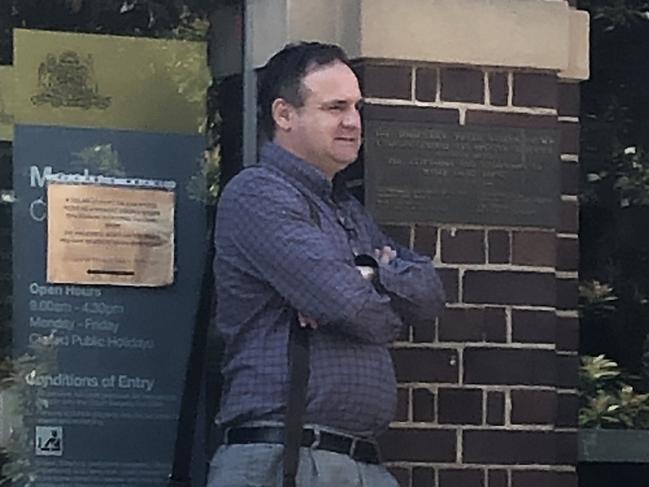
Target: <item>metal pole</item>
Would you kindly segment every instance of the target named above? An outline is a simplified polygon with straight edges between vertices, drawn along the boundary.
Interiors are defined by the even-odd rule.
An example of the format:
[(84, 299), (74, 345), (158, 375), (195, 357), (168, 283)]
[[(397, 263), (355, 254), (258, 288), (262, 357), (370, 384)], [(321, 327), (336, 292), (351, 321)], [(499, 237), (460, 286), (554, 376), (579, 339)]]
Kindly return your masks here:
[(254, 68), (254, 47), (253, 43), (254, 21), (254, 3), (258, 0), (246, 0), (244, 4), (243, 19), (244, 19), (243, 46), (243, 145), (242, 150), (244, 167), (250, 165), (255, 164), (257, 160), (257, 75)]

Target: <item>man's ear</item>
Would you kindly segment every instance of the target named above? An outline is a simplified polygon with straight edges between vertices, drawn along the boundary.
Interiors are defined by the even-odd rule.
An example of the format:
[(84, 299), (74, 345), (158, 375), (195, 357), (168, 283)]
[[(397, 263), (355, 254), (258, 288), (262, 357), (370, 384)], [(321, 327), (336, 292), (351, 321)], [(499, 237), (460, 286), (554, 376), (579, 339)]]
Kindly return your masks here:
[(278, 98), (273, 101), (271, 108), (272, 117), (276, 125), (277, 129), (287, 132), (291, 130), (293, 119), (293, 109), (292, 105), (282, 98)]

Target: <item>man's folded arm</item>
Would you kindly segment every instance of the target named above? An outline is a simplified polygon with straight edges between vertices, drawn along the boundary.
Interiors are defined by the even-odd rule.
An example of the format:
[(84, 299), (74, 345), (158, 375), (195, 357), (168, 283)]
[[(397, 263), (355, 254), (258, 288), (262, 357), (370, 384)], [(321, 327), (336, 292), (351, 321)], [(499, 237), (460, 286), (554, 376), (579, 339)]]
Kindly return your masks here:
[(418, 254), (403, 246), (399, 245), (385, 235), (367, 214), (365, 209), (359, 205), (359, 210), (365, 214), (370, 226), (370, 231), (372, 239), (378, 249), (388, 246), (397, 251), (397, 257), (386, 264), (379, 265), (377, 272), (379, 287), (392, 298), (394, 308), (405, 322), (409, 323), (433, 320), (440, 312), (444, 305), (445, 297), (443, 286), (430, 258)]
[(370, 282), (363, 278), (352, 262), (348, 262), (336, 255), (331, 237), (322, 232), (312, 217), (305, 197), (285, 183), (265, 177), (264, 182), (248, 180), (237, 186), (236, 191), (225, 191), (220, 201), (219, 218), (230, 216), (231, 221), (223, 221), (219, 229), (227, 234), (222, 237), (231, 239), (262, 279), (266, 281), (297, 310), (315, 320), (320, 327), (335, 326), (342, 332), (371, 343), (384, 344), (393, 341), (402, 326), (402, 321), (391, 305), (391, 297), (378, 293)]
[(378, 281), (380, 286), (392, 299), (394, 308), (405, 321), (409, 323), (434, 320), (444, 305), (445, 296), (442, 284), (430, 259), (418, 256), (409, 258), (403, 247), (397, 247), (397, 257), (389, 263), (378, 267)]

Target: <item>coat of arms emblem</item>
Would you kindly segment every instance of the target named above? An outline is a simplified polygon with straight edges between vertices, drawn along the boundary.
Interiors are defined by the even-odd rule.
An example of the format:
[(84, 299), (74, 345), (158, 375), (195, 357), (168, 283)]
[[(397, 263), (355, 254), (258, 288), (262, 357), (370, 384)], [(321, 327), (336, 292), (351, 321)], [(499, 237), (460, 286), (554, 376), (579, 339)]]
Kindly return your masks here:
[(80, 57), (78, 53), (71, 51), (65, 51), (57, 57), (51, 53), (47, 55), (45, 61), (40, 64), (38, 71), (38, 85), (39, 93), (31, 97), (32, 103), (36, 105), (49, 104), (54, 107), (76, 107), (86, 109), (94, 108), (105, 109), (111, 104), (111, 97), (100, 95), (94, 72), (93, 59), (90, 54), (85, 58)]

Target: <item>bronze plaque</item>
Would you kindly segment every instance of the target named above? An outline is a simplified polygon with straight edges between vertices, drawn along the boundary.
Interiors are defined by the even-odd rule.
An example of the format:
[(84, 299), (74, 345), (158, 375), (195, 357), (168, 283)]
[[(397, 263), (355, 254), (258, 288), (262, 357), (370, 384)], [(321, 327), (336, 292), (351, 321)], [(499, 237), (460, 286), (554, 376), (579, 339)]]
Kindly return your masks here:
[(365, 123), (365, 181), (366, 205), (381, 223), (396, 222), (446, 223), (545, 227), (556, 228), (558, 219), (559, 189), (559, 131), (552, 128), (529, 128), (464, 126), (436, 123), (372, 120)]

